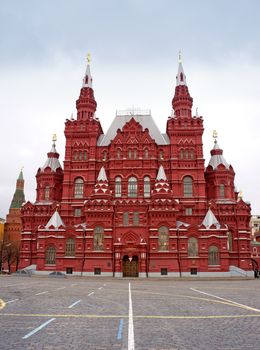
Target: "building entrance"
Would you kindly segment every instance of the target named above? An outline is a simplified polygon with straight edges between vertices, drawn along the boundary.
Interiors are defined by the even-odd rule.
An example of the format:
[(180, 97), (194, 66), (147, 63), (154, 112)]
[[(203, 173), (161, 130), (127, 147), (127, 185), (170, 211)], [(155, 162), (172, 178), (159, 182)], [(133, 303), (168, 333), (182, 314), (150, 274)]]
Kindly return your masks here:
[(138, 277), (138, 257), (136, 256), (134, 256), (131, 258), (130, 259), (128, 255), (125, 255), (123, 258), (123, 277)]

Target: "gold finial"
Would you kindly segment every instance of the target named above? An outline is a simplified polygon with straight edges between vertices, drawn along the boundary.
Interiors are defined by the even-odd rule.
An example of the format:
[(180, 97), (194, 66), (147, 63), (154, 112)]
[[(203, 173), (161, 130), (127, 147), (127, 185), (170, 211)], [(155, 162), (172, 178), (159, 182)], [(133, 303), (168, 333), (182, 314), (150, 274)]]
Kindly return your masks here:
[(215, 140), (217, 139), (218, 135), (217, 131), (215, 130), (213, 130), (213, 135), (212, 135)]
[(55, 143), (57, 140), (57, 136), (54, 132), (52, 139), (53, 142)]
[(89, 65), (91, 61), (91, 55), (89, 52), (87, 55), (87, 61)]
[(179, 51), (179, 63), (183, 62), (182, 61), (182, 58), (181, 51)]
[(243, 192), (240, 190), (238, 194), (238, 198), (241, 199), (243, 198)]

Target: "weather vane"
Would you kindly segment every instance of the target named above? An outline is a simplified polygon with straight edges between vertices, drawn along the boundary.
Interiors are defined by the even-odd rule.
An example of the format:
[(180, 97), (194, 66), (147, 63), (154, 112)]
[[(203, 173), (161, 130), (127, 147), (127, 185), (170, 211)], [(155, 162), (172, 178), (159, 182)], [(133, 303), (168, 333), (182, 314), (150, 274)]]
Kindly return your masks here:
[(52, 139), (53, 142), (55, 143), (57, 140), (57, 136), (54, 132)]
[(213, 130), (213, 135), (212, 135), (215, 140), (217, 139), (218, 135), (217, 131), (215, 130)]

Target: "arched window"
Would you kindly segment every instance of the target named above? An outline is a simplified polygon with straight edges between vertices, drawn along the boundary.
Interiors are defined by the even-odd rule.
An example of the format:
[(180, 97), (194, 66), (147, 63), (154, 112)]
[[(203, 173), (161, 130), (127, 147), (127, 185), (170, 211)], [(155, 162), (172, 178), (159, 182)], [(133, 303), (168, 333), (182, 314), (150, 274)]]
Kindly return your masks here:
[(45, 192), (44, 197), (45, 200), (49, 200), (50, 198), (50, 186), (47, 185), (45, 188)]
[(74, 160), (77, 160), (78, 158), (78, 154), (76, 150), (74, 153)]
[(120, 159), (121, 157), (121, 150), (119, 149), (117, 149), (117, 159)]
[(138, 158), (138, 153), (137, 149), (134, 149), (133, 152), (133, 158), (136, 159)]
[(115, 197), (121, 197), (121, 177), (116, 177), (115, 180)]
[(219, 252), (218, 247), (214, 246), (210, 246), (209, 248), (208, 255), (208, 264), (211, 265), (219, 265)]
[(84, 151), (84, 160), (87, 160), (87, 153), (88, 152)]
[(180, 152), (180, 159), (183, 159), (184, 157), (184, 151), (182, 149)]
[(149, 152), (147, 148), (145, 149), (144, 150), (144, 158), (147, 159), (148, 159), (149, 156)]
[(190, 158), (193, 159), (194, 159), (194, 151), (195, 150), (191, 149), (190, 154)]
[(227, 234), (227, 241), (228, 247), (228, 251), (232, 251), (233, 249), (233, 239), (232, 234), (233, 233), (229, 232)]
[(220, 198), (225, 198), (225, 185), (224, 184), (220, 184), (219, 191)]
[(188, 159), (189, 157), (189, 151), (187, 150), (185, 150), (185, 159)]
[(133, 198), (137, 197), (137, 179), (134, 177), (130, 177), (128, 181), (128, 196)]
[(188, 240), (188, 256), (190, 257), (194, 257), (198, 256), (198, 240), (196, 238), (192, 237), (191, 236)]
[(104, 231), (103, 227), (101, 226), (96, 226), (94, 230), (94, 250), (103, 250)]
[(165, 226), (160, 226), (158, 230), (158, 246), (160, 251), (164, 251), (169, 249), (169, 232), (167, 227)]
[(79, 153), (79, 159), (81, 162), (82, 158), (83, 155), (81, 150)]
[(128, 158), (131, 159), (132, 157), (132, 150), (130, 148), (128, 151)]
[(160, 149), (159, 155), (159, 159), (161, 159), (161, 161), (164, 157), (164, 152), (161, 150)]
[(148, 198), (149, 196), (150, 198), (150, 178), (151, 177), (148, 176), (144, 177), (144, 197)]
[(103, 155), (102, 157), (103, 161), (107, 160), (107, 152), (105, 151), (104, 150)]
[(183, 189), (184, 197), (192, 197), (193, 195), (193, 181), (191, 177), (189, 176), (185, 176), (183, 180)]
[(56, 250), (54, 246), (49, 246), (51, 247), (48, 247), (46, 251), (45, 260), (47, 265), (52, 265), (56, 264)]
[(138, 226), (139, 224), (139, 212), (133, 212), (133, 224), (134, 226)]
[(123, 215), (123, 224), (124, 226), (128, 226), (129, 224), (129, 213), (128, 212), (124, 212)]
[(81, 178), (77, 178), (74, 183), (74, 197), (77, 198), (83, 198), (83, 179)]
[(68, 238), (66, 241), (66, 248), (65, 255), (68, 256), (75, 256), (75, 240), (71, 238)]

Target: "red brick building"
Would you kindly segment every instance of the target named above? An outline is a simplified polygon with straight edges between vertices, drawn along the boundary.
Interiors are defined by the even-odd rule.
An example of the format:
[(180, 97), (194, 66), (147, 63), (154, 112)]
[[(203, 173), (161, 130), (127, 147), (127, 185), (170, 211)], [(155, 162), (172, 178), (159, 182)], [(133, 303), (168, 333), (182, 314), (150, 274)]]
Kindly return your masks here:
[(23, 229), (21, 251), (21, 268), (33, 265), (39, 273), (58, 271), (76, 274), (114, 276), (177, 276), (181, 275), (218, 276), (228, 276), (236, 274), (251, 274), (250, 245), (250, 205), (239, 198), (234, 185), (235, 171), (225, 159), (215, 137), (209, 165), (204, 165), (202, 137), (203, 133), (203, 117), (192, 114), (193, 100), (189, 93), (182, 64), (179, 62), (175, 91), (172, 101), (173, 114), (167, 119), (166, 133), (162, 134), (152, 118), (150, 111), (119, 111), (105, 135), (95, 113), (97, 105), (94, 95), (89, 63), (87, 67), (79, 97), (76, 102), (77, 118), (65, 121), (66, 146), (64, 168), (60, 165), (55, 140), (44, 165), (37, 171), (37, 193), (35, 203), (26, 202), (22, 210)]

